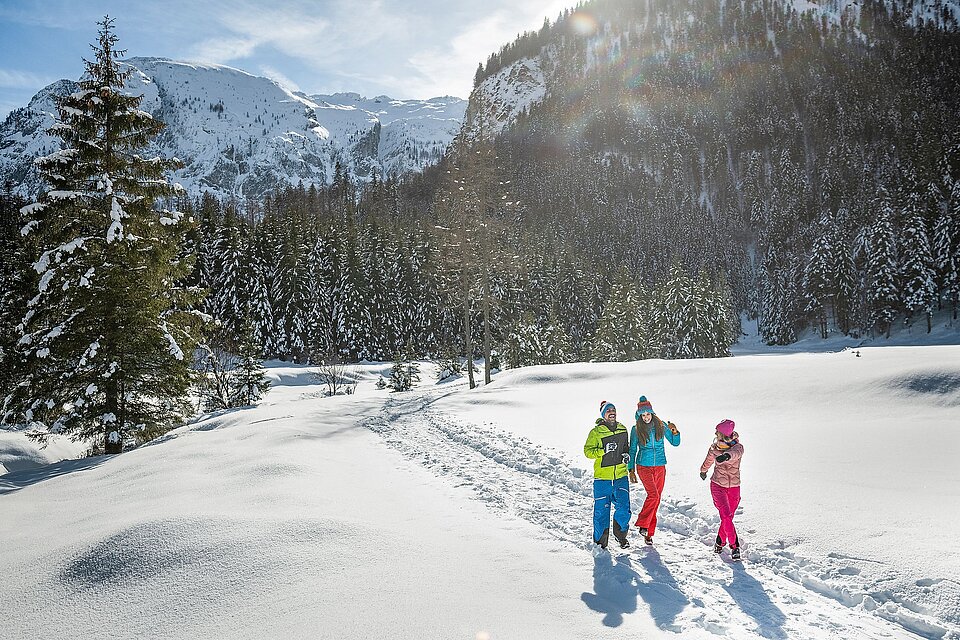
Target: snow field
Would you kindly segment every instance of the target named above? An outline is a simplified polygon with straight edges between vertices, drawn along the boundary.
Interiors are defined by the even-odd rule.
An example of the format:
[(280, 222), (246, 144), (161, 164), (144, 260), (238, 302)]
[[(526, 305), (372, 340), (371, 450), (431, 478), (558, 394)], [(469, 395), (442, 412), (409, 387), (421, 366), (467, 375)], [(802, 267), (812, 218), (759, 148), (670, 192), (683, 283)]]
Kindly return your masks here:
[[(434, 386), (428, 364), (415, 391), (396, 394), (375, 390), (374, 382), (391, 364), (359, 364), (360, 385), (352, 396), (325, 397), (306, 367), (267, 363), (274, 387), (260, 406), (207, 416), (123, 456), (84, 459), (25, 469), (0, 477), (0, 600), (5, 608), (3, 638), (152, 638), (399, 637), (422, 638), (621, 637), (760, 638), (959, 638), (960, 569), (954, 537), (959, 490), (951, 464), (958, 437), (960, 347), (910, 347), (836, 353), (738, 357), (718, 360), (565, 365), (505, 371), (489, 386), (469, 391), (462, 380)], [(668, 477), (654, 546), (590, 554), (591, 468), (581, 449), (603, 399), (617, 403), (621, 422), (630, 422), (638, 394), (647, 394), (660, 415), (677, 423), (684, 438), (679, 448), (668, 447)], [(697, 472), (717, 420), (735, 418), (746, 449), (743, 467), (744, 499), (736, 521), (746, 549), (742, 566), (711, 553), (718, 518)], [(644, 492), (634, 484), (633, 511), (638, 511)]]
[[(956, 637), (960, 631), (960, 550), (955, 543), (958, 512), (943, 505), (956, 504), (960, 489), (952, 463), (960, 438), (954, 427), (960, 415), (960, 347), (866, 348), (856, 352), (739, 357), (730, 359), (536, 367), (504, 372), (490, 387), (469, 393), (443, 393), (407, 420), (424, 422), (422, 432), (443, 433), (495, 462), (548, 480), (552, 491), (563, 489), (573, 493), (560, 503), (527, 500), (528, 491), (512, 490), (490, 497), (491, 488), (509, 481), (477, 482), (481, 497), (500, 507), (513, 495), (511, 510), (556, 532), (556, 525), (539, 514), (578, 504), (557, 519), (576, 525), (561, 537), (577, 544), (589, 544), (590, 461), (582, 456), (582, 445), (603, 399), (617, 403), (621, 422), (631, 422), (636, 396), (647, 394), (660, 416), (678, 423), (684, 440), (679, 448), (667, 447), (668, 476), (659, 527), (706, 546), (715, 536), (718, 519), (707, 488), (697, 474), (717, 422), (726, 416), (735, 419), (745, 445), (743, 499), (737, 520), (751, 568), (759, 567), (802, 587), (803, 597), (824, 596), (845, 607), (891, 621), (903, 632), (931, 638)], [(454, 465), (437, 463), (434, 454), (425, 453), (422, 460), (444, 471)], [(634, 485), (634, 514), (642, 502), (642, 487)], [(398, 429), (396, 416), (388, 418), (385, 429)], [(450, 421), (443, 428), (429, 421)]]

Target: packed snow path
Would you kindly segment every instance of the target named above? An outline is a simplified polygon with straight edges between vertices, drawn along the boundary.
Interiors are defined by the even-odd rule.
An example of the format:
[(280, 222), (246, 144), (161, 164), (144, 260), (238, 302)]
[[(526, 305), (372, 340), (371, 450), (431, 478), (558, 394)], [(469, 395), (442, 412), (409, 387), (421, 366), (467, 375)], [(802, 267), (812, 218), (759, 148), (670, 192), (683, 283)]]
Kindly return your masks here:
[[(711, 551), (719, 520), (716, 514), (703, 515), (691, 504), (665, 498), (661, 507), (655, 546), (646, 547), (633, 529), (631, 550), (621, 550), (611, 541), (611, 552), (596, 554), (593, 591), (581, 594), (582, 603), (602, 616), (602, 625), (617, 627), (629, 615), (649, 615), (661, 629), (686, 634), (697, 629), (731, 638), (909, 638), (960, 638), (960, 630), (927, 614), (922, 607), (879, 586), (868, 594), (843, 577), (857, 577), (865, 560), (834, 555), (816, 561), (798, 557), (780, 544), (746, 547), (744, 565), (730, 562), (728, 552), (717, 558)], [(563, 455), (507, 433), (438, 412), (430, 407), (452, 390), (391, 398), (380, 420), (370, 425), (393, 447), (433, 470), (472, 490), (478, 498), (500, 513), (518, 516), (542, 528), (544, 534), (591, 552), (590, 510), (592, 503), (592, 477), (564, 459)], [(631, 493), (633, 514), (638, 512), (644, 496), (641, 485), (634, 485)], [(943, 585), (954, 594), (960, 593), (955, 585)]]

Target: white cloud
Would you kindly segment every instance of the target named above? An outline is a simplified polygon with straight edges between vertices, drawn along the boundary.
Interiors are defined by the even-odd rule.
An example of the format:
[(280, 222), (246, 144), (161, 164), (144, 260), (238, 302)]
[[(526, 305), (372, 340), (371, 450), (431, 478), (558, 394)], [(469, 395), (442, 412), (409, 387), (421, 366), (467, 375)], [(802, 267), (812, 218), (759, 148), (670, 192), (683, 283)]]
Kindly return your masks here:
[(193, 52), (189, 57), (199, 61), (222, 64), (235, 60), (250, 57), (254, 52), (259, 43), (255, 39), (245, 38), (217, 38), (204, 41), (195, 46)]
[(0, 87), (18, 89), (39, 89), (53, 82), (53, 80), (28, 72), (12, 69), (6, 69), (0, 68)]
[(292, 80), (276, 69), (268, 65), (261, 65), (259, 69), (264, 76), (276, 82), (290, 91), (294, 92), (301, 91), (300, 87)]
[(408, 79), (405, 84), (418, 95), (423, 97), (439, 95), (445, 93), (466, 97), (472, 89), (473, 78), (479, 63), (485, 63), (490, 54), (496, 52), (504, 45), (513, 41), (520, 32), (540, 29), (546, 16), (552, 23), (567, 5), (567, 1), (513, 3), (498, 11), (488, 12), (486, 17), (463, 29), (442, 46), (435, 46), (415, 52), (409, 58), (409, 64), (420, 77)]

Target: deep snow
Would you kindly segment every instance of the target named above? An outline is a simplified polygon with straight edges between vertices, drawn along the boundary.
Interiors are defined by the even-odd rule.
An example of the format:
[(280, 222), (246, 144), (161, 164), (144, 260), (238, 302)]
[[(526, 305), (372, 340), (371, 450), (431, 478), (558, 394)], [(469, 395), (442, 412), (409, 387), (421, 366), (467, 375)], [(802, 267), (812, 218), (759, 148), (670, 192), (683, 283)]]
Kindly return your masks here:
[[(866, 348), (835, 353), (740, 356), (715, 360), (560, 365), (504, 371), (489, 387), (468, 391), (462, 381), (434, 386), (427, 370), (418, 389), (398, 395), (374, 389), (374, 380), (390, 365), (361, 365), (364, 378), (354, 396), (323, 397), (306, 368), (271, 364), (275, 387), (260, 406), (207, 417), (123, 456), (63, 462), (0, 476), (0, 590), (5, 638), (69, 638), (189, 637), (470, 638), (672, 636), (699, 638), (960, 638), (960, 549), (956, 543), (960, 486), (952, 463), (960, 441), (960, 346)], [(641, 392), (682, 431), (682, 445), (668, 450), (668, 476), (656, 547), (590, 555), (590, 467), (581, 447), (602, 399), (614, 401), (627, 421)], [(735, 419), (745, 445), (743, 503), (737, 519), (747, 554), (742, 567), (712, 555), (709, 545), (718, 520), (698, 471), (715, 423), (724, 416)], [(644, 496), (634, 488), (634, 511)]]

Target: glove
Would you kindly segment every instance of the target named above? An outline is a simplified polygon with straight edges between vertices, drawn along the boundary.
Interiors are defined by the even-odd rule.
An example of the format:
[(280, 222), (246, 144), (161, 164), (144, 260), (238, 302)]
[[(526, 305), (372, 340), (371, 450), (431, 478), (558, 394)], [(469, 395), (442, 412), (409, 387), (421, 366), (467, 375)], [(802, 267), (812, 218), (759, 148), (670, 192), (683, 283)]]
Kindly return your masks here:
[(705, 480), (707, 475), (707, 473), (705, 472), (700, 472), (700, 474), (699, 474), (702, 480)]
[(668, 427), (673, 434), (676, 435), (679, 433), (677, 426), (673, 423), (672, 422), (668, 422)]
[(637, 477), (634, 471), (630, 470), (632, 471), (629, 471), (629, 482), (632, 483), (636, 484), (638, 481)]
[(730, 454), (728, 453), (724, 453), (718, 456), (717, 456), (715, 460), (717, 463), (721, 463), (725, 462), (731, 458)]
[(610, 442), (606, 444), (605, 449), (605, 453), (609, 453), (617, 450), (617, 444), (614, 442)]

